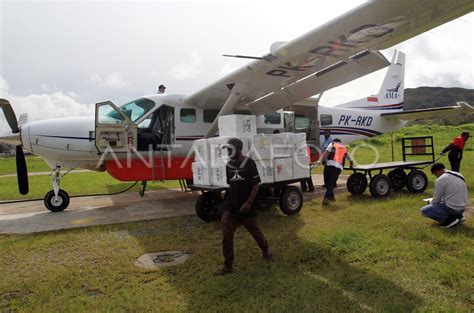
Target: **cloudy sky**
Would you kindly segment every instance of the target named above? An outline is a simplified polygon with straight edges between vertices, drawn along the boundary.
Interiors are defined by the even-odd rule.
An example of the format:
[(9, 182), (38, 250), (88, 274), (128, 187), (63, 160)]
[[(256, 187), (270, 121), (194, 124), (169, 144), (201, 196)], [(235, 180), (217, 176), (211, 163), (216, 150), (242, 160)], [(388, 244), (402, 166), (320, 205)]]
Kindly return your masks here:
[[(17, 114), (28, 112), (31, 119), (73, 115), (84, 115), (92, 112), (93, 103), (108, 100), (121, 104), (145, 94), (154, 93), (160, 83), (164, 83), (170, 93), (192, 93), (249, 61), (221, 57), (224, 53), (261, 56), (267, 53), (272, 42), (290, 40), (347, 11), (363, 2), (359, 0), (333, 0), (324, 5), (319, 1), (196, 1), (155, 1), (133, 2), (98, 1), (93, 2), (77, 1), (0, 1), (0, 96), (10, 99)], [(473, 51), (474, 14), (472, 13), (382, 52), (390, 60), (394, 49), (407, 52), (406, 87), (433, 86), (474, 88)], [(321, 104), (333, 105), (377, 92), (385, 70), (381, 70), (364, 78), (326, 93)]]

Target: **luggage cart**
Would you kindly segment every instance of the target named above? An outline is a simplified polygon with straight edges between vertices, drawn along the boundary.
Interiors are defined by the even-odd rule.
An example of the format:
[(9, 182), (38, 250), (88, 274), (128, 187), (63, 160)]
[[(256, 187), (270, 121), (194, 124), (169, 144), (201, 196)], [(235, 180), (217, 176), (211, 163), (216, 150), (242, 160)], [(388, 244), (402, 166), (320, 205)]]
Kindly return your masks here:
[[(437, 161), (435, 158), (433, 136), (426, 136), (422, 137), (408, 137), (402, 138), (402, 147), (403, 161), (390, 162), (367, 165), (359, 165), (353, 168), (347, 167), (343, 169), (353, 171), (347, 181), (347, 188), (350, 193), (356, 195), (363, 194), (368, 186), (372, 196), (376, 198), (388, 197), (392, 190), (400, 190), (406, 187), (411, 193), (421, 193), (425, 191), (428, 183), (427, 175), (421, 170)], [(417, 161), (407, 161), (407, 156), (419, 156), (422, 155), (431, 156), (431, 160)], [(387, 175), (382, 174), (384, 170), (390, 170)], [(370, 179), (370, 184), (367, 179), (367, 175)]]
[[(255, 205), (259, 211), (267, 210), (271, 208), (276, 201), (278, 201), (280, 209), (285, 215), (294, 215), (299, 213), (303, 205), (303, 196), (300, 189), (292, 184), (300, 182), (306, 178), (270, 183), (260, 183), (258, 193), (253, 205)], [(204, 221), (209, 222), (213, 220), (219, 220), (223, 213), (226, 203), (226, 193), (229, 187), (199, 185), (187, 185), (187, 189), (201, 191), (201, 194), (196, 201), (195, 209), (198, 216)], [(280, 192), (275, 192), (276, 189)]]

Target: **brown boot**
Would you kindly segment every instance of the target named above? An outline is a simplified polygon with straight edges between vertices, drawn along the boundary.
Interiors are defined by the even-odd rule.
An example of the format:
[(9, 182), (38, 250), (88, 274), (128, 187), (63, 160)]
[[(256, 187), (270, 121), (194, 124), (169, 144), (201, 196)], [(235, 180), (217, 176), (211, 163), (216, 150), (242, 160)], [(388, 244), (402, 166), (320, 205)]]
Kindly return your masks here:
[(329, 205), (330, 204), (330, 200), (326, 198), (324, 198), (322, 202), (322, 205)]

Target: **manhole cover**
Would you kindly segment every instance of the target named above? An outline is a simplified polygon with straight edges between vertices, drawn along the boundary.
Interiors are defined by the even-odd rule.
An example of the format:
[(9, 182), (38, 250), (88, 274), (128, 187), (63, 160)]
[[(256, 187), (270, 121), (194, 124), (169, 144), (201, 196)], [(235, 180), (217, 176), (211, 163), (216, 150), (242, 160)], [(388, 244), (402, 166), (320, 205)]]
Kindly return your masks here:
[(136, 266), (147, 269), (153, 269), (165, 267), (174, 266), (182, 264), (188, 260), (191, 256), (190, 254), (179, 251), (164, 251), (166, 252), (151, 253), (142, 255), (135, 263)]

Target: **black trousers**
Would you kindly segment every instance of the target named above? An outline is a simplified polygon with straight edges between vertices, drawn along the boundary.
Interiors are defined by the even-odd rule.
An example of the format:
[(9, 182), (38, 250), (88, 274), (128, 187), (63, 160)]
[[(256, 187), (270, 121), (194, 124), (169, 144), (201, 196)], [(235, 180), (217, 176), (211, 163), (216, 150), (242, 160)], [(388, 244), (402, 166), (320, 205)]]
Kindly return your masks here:
[(234, 213), (226, 209), (221, 220), (223, 234), (222, 247), (224, 258), (224, 266), (229, 269), (232, 269), (233, 265), (234, 257), (234, 243), (233, 241), (236, 228), (240, 226), (240, 225), (244, 225), (247, 230), (252, 236), (262, 251), (262, 253), (268, 252), (269, 246), (267, 241), (260, 229), (257, 222), (257, 217), (237, 217)]
[(461, 159), (455, 158), (449, 158), (449, 161), (451, 166), (451, 170), (455, 172), (460, 172), (460, 169)]
[(333, 191), (335, 187), (341, 171), (340, 169), (333, 166), (326, 166), (324, 169), (324, 181), (326, 188), (325, 198), (328, 199), (334, 198), (334, 191)]
[(300, 182), (301, 188), (303, 192), (310, 191), (314, 191), (314, 185), (313, 183), (312, 178), (311, 176), (304, 180), (303, 180)]

